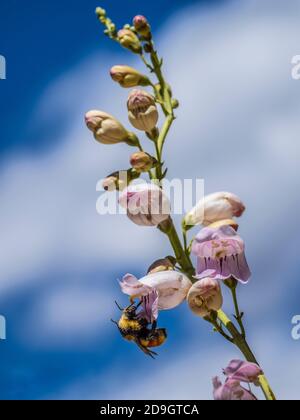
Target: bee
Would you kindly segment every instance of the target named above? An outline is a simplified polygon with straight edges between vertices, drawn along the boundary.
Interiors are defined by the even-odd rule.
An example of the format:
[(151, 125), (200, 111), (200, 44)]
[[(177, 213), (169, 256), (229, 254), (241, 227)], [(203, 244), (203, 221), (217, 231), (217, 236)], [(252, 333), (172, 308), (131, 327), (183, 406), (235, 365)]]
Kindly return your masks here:
[(141, 301), (137, 306), (133, 303), (124, 309), (119, 306), (117, 302), (116, 303), (117, 307), (122, 313), (120, 320), (118, 322), (111, 320), (118, 328), (123, 338), (129, 341), (135, 342), (142, 351), (147, 355), (153, 358), (158, 354), (149, 348), (157, 347), (163, 344), (167, 337), (166, 329), (162, 328), (157, 328), (156, 320), (151, 324), (145, 319), (141, 317), (137, 314), (137, 310), (141, 303)]

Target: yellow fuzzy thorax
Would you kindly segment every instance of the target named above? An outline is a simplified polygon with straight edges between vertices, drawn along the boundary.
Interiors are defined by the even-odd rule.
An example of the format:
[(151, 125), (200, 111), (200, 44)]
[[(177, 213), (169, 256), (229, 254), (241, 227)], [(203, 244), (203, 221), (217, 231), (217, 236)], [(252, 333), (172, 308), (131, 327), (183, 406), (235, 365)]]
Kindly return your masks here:
[(141, 327), (140, 323), (136, 320), (129, 320), (124, 316), (122, 316), (119, 322), (119, 328), (123, 330), (130, 330), (137, 331), (141, 329)]

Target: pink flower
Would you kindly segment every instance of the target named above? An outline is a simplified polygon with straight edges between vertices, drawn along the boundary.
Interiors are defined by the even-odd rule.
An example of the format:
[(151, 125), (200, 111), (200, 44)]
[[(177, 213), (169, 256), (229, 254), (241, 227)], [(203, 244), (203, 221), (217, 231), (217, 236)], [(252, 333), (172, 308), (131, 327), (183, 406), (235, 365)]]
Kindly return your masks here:
[(209, 315), (211, 311), (218, 311), (222, 307), (223, 301), (221, 290), (219, 283), (216, 279), (212, 277), (207, 276), (195, 282), (190, 289), (187, 296), (187, 301), (190, 308), (197, 316), (205, 317)]
[(216, 278), (224, 280), (233, 276), (234, 278), (242, 283), (247, 283), (251, 273), (247, 263), (244, 251), (244, 242), (234, 229), (230, 226), (222, 226), (218, 228), (203, 228), (196, 237), (192, 246), (192, 252), (198, 257), (197, 264), (197, 273), (200, 274), (207, 270), (214, 270)]
[(232, 380), (236, 380), (242, 382), (258, 384), (258, 377), (263, 374), (262, 369), (257, 365), (253, 363), (248, 362), (239, 360), (232, 360), (226, 369), (224, 369), (224, 373), (228, 378)]
[(132, 297), (133, 299), (136, 297), (142, 297), (152, 292), (153, 288), (142, 283), (134, 276), (130, 274), (126, 274), (120, 283), (120, 286), (123, 293), (128, 295)]
[(120, 205), (127, 210), (127, 214), (130, 220), (132, 220), (135, 224), (143, 226), (156, 226), (168, 219), (171, 211), (169, 199), (163, 191), (157, 186), (153, 184), (140, 184), (136, 185), (131, 185), (123, 191), (119, 199)]
[(181, 304), (186, 297), (189, 290), (192, 285), (191, 281), (183, 274), (176, 271), (168, 270), (149, 274), (139, 280), (135, 277), (129, 274), (124, 277), (120, 283), (121, 288), (123, 292), (133, 298), (142, 298), (155, 290), (158, 294), (158, 309), (160, 310), (171, 309)]
[(253, 401), (257, 399), (252, 392), (246, 389), (240, 385), (239, 381), (229, 379), (223, 384), (217, 376), (213, 380), (213, 384), (214, 392), (213, 390), (214, 399), (217, 400), (227, 401), (231, 400), (235, 401), (244, 400)]

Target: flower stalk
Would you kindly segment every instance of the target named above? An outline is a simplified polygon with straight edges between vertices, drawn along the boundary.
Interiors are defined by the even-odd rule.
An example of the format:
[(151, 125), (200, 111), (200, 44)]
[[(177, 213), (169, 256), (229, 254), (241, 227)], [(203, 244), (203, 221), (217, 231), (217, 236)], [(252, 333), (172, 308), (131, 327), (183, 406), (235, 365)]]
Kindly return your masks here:
[[(213, 325), (215, 331), (239, 349), (248, 362), (259, 365), (246, 340), (246, 333), (243, 321), (243, 313), (240, 312), (237, 295), (237, 282), (246, 283), (250, 274), (244, 254), (244, 244), (241, 238), (236, 235), (237, 225), (233, 218), (241, 216), (246, 208), (236, 195), (228, 193), (217, 193), (210, 196), (193, 209), (185, 218), (182, 224), (183, 243), (180, 238), (168, 210), (157, 214), (146, 214), (142, 212), (141, 199), (150, 194), (155, 195), (165, 202), (162, 181), (166, 174), (163, 158), (163, 148), (175, 118), (174, 109), (178, 107), (178, 101), (173, 98), (172, 91), (163, 74), (163, 60), (159, 58), (154, 44), (150, 26), (146, 18), (137, 15), (133, 22), (133, 26), (127, 25), (119, 31), (103, 9), (97, 8), (96, 13), (100, 21), (105, 27), (105, 33), (112, 39), (133, 53), (139, 55), (148, 70), (157, 77), (158, 85), (129, 66), (114, 66), (111, 73), (114, 80), (120, 83), (125, 88), (140, 85), (152, 87), (154, 92), (154, 98), (144, 91), (132, 92), (128, 103), (129, 119), (134, 127), (144, 132), (154, 144), (155, 154), (152, 165), (152, 154), (145, 153), (138, 138), (127, 130), (111, 116), (98, 114), (88, 121), (88, 125), (95, 133), (97, 140), (110, 144), (124, 141), (137, 147), (141, 153), (135, 153), (131, 160), (132, 167), (137, 168), (137, 172), (148, 171), (150, 180), (156, 183), (155, 187), (147, 189), (127, 188), (121, 197), (121, 203), (127, 210), (127, 215), (134, 223), (144, 226), (155, 226), (167, 236), (175, 255), (173, 277), (177, 268), (190, 284), (192, 294), (189, 301), (195, 310)], [(213, 290), (214, 282), (209, 280), (211, 273), (206, 273), (205, 282), (195, 284), (198, 280), (191, 258), (191, 245), (188, 245), (188, 230), (197, 223), (208, 227), (194, 241), (193, 251), (199, 252), (197, 273), (199, 273), (199, 266), (211, 264), (209, 272), (217, 273), (231, 291), (235, 312), (234, 316), (240, 331), (222, 309), (216, 310), (221, 304), (222, 295), (218, 296), (219, 290)], [(140, 290), (144, 280), (140, 281), (128, 274), (123, 281), (122, 286), (126, 293), (133, 296), (136, 290)], [(258, 376), (258, 382), (267, 400), (276, 400), (275, 396), (264, 373)], [(152, 319), (154, 304), (161, 297), (154, 295), (160, 287), (146, 284), (146, 289), (151, 286), (153, 295), (148, 303), (149, 315), (146, 319)], [(165, 118), (160, 131), (156, 125), (156, 104), (160, 105)], [(216, 254), (207, 260), (206, 256), (200, 256), (204, 246), (211, 253), (218, 251), (224, 254), (221, 258)], [(166, 282), (173, 281), (166, 271), (161, 274), (151, 274), (156, 278), (163, 276)], [(138, 212), (131, 212), (129, 204), (133, 201), (141, 206)], [(223, 272), (233, 267), (235, 271), (228, 276)], [(198, 220), (199, 209), (203, 211), (204, 219)], [(108, 122), (102, 128), (104, 116)], [(202, 293), (210, 300), (202, 300)], [(203, 301), (207, 305), (202, 308)], [(142, 108), (144, 101), (147, 106)], [(221, 385), (216, 383), (217, 389)], [(149, 54), (149, 60), (145, 54)]]

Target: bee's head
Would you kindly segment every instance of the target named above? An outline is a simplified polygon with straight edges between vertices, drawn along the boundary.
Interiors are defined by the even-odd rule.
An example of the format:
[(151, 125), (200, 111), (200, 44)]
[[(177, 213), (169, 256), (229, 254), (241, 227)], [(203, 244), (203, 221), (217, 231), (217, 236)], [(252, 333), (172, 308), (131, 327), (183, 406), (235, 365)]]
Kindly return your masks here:
[(136, 308), (137, 310), (136, 306), (132, 305), (128, 306), (128, 307), (124, 309), (124, 313), (128, 316), (127, 317), (132, 319), (136, 317)]

